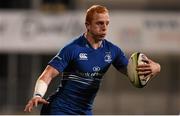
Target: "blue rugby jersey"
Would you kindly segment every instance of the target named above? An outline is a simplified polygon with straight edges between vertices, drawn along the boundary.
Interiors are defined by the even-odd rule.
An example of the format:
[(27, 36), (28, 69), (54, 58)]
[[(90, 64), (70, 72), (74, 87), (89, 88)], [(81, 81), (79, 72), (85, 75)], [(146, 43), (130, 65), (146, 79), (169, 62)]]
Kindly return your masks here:
[(99, 88), (102, 78), (102, 77), (106, 71), (107, 71), (111, 64), (117, 69), (122, 68), (127, 66), (128, 62), (128, 61), (124, 54), (119, 47), (116, 46), (104, 39), (102, 42), (101, 46), (97, 49), (92, 48), (88, 41), (87, 40), (84, 35), (81, 35), (81, 36), (75, 39), (74, 41), (67, 45), (61, 50), (58, 53), (49, 63), (49, 65), (53, 67), (63, 74), (63, 77), (61, 82), (61, 86), (60, 86), (55, 98), (54, 99), (51, 104), (51, 112), (52, 114), (56, 112), (55, 110), (63, 111), (64, 113), (71, 114), (90, 114), (89, 112), (85, 112), (91, 110), (94, 99)]

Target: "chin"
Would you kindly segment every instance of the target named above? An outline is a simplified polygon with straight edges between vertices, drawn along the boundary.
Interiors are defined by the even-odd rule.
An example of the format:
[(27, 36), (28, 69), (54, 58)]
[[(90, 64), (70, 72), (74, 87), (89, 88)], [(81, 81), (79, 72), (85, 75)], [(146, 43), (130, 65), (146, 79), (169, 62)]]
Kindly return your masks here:
[(101, 38), (105, 38), (106, 34), (102, 34), (98, 36)]
[(102, 35), (97, 35), (93, 38), (97, 38), (95, 39), (100, 41), (104, 39), (106, 35), (107, 34), (100, 34)]
[(102, 40), (106, 37), (104, 36), (100, 36), (99, 35), (98, 40)]
[(104, 36), (102, 36), (98, 39), (102, 40), (106, 37)]
[(104, 40), (104, 38), (98, 38), (98, 41), (100, 41)]

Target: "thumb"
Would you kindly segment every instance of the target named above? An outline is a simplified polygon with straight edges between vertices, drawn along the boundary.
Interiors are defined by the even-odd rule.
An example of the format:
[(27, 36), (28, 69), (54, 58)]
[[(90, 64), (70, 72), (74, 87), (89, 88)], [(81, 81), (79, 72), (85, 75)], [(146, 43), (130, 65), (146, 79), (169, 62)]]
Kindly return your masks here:
[(43, 99), (42, 98), (40, 102), (43, 104), (49, 104), (49, 102), (47, 100)]

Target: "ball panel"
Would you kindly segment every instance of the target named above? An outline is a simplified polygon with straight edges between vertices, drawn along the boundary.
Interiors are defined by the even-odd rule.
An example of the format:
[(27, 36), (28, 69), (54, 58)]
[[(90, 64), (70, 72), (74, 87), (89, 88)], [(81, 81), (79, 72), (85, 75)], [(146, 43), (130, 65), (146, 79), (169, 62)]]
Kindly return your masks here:
[(132, 54), (129, 60), (128, 67), (127, 66), (128, 71), (127, 69), (128, 73), (128, 76), (131, 82), (134, 83), (135, 82), (135, 78), (134, 77), (138, 75), (136, 75), (137, 71), (136, 72), (135, 68), (137, 64), (136, 60), (137, 62), (137, 54), (135, 53), (133, 54)]

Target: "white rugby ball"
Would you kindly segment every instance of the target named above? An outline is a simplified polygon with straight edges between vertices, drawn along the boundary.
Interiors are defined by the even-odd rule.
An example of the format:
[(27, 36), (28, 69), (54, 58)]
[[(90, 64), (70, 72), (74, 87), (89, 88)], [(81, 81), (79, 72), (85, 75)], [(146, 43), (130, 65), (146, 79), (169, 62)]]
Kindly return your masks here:
[(127, 68), (128, 76), (132, 84), (136, 87), (141, 88), (145, 86), (149, 80), (151, 76), (150, 75), (146, 75), (138, 76), (138, 71), (137, 73), (136, 69), (139, 64), (144, 64), (145, 62), (144, 63), (143, 59), (147, 59), (147, 58), (144, 54), (139, 52), (134, 52), (136, 53), (133, 53), (129, 59), (128, 67)]

